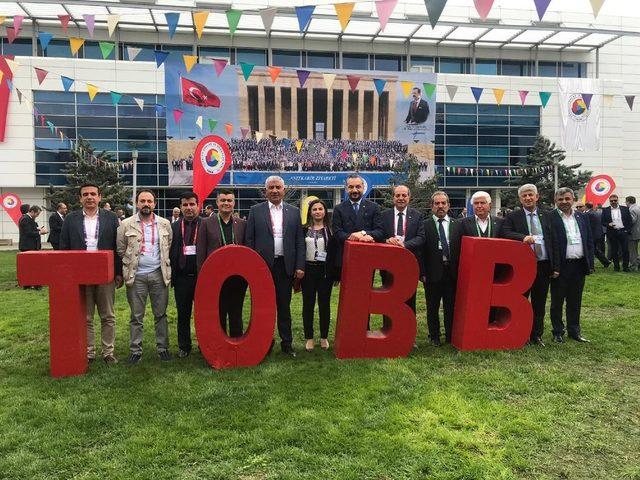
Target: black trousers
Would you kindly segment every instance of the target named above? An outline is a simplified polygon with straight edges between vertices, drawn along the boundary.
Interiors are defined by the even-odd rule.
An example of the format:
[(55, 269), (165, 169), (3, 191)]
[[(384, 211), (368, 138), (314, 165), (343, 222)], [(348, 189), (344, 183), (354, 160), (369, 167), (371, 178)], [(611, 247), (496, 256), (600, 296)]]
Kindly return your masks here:
[(173, 279), (175, 300), (177, 311), (177, 327), (178, 345), (181, 350), (190, 352), (192, 348), (191, 333), (191, 319), (193, 303), (197, 279), (197, 275), (176, 274)]
[(605, 253), (605, 241), (604, 235), (594, 242), (594, 252), (595, 256), (600, 262), (605, 267), (609, 265), (610, 263)]
[(292, 294), (293, 278), (287, 275), (283, 257), (275, 258), (271, 272), (275, 287), (277, 312), (277, 325), (279, 334), (281, 341), (281, 346), (283, 349), (290, 348), (292, 344), (292, 330), (291, 326), (292, 322), (291, 315), (290, 306)]
[(620, 264), (620, 253), (622, 257), (622, 263), (623, 269), (628, 269), (629, 265), (629, 251), (628, 242), (629, 236), (625, 230), (621, 229), (617, 230), (610, 229), (606, 232), (611, 241), (612, 255), (612, 260), (616, 268), (619, 268)]
[(582, 296), (585, 283), (586, 259), (580, 259), (578, 260), (566, 260), (562, 267), (559, 277), (551, 281), (551, 320), (554, 335), (563, 335), (565, 331), (562, 319), (563, 307), (566, 301), (566, 311), (567, 329), (569, 336), (575, 337), (580, 335), (580, 317)]
[[(230, 276), (223, 284), (220, 292), (219, 305), (219, 315), (222, 328), (231, 337), (239, 337), (243, 335), (243, 322), (242, 315), (243, 305), (248, 284), (241, 276)], [(230, 329), (227, 332), (227, 321)]]
[(314, 312), (317, 299), (319, 314), (320, 337), (324, 339), (328, 338), (329, 327), (330, 323), (330, 302), (333, 283), (332, 279), (327, 276), (325, 262), (307, 262), (303, 279), (301, 285), (302, 289), (303, 307), (302, 311), (305, 339), (314, 339)]
[(526, 296), (530, 298), (533, 311), (533, 324), (530, 337), (532, 341), (542, 336), (544, 331), (544, 320), (546, 309), (546, 305), (551, 279), (552, 270), (551, 263), (547, 260), (537, 262), (537, 271), (535, 279), (531, 289), (527, 292)]
[(445, 266), (443, 272), (442, 278), (437, 282), (429, 282), (425, 284), (425, 291), (429, 337), (433, 340), (440, 338), (440, 329), (439, 308), (442, 301), (444, 313), (444, 319), (445, 341), (450, 342), (451, 338), (454, 310), (456, 285), (454, 276), (450, 266)]

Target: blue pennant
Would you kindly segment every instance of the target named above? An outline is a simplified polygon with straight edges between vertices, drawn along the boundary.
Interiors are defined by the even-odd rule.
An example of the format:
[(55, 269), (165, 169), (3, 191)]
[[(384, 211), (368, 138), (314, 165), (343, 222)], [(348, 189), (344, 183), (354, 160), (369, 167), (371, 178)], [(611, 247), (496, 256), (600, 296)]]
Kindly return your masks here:
[(170, 52), (159, 50), (154, 50), (154, 53), (157, 67), (159, 68), (165, 61), (169, 55)]
[(64, 90), (67, 92), (69, 92), (72, 85), (73, 85), (74, 81), (74, 79), (65, 76), (61, 76), (61, 80), (63, 85)]
[(42, 50), (45, 51), (53, 37), (53, 35), (49, 33), (45, 32), (41, 32), (38, 34), (38, 38), (41, 45)]
[(169, 30), (168, 35), (170, 39), (172, 39), (176, 31), (178, 23), (180, 17), (180, 13), (175, 13), (169, 12), (171, 13), (165, 13), (165, 15)]
[(298, 7), (295, 7), (295, 11), (298, 19), (299, 27), (300, 32), (304, 32), (308, 26), (310, 22), (313, 13), (315, 9), (315, 6), (302, 6)]
[(476, 101), (476, 103), (479, 103), (481, 97), (484, 89), (483, 88), (475, 87), (471, 87), (472, 92), (474, 97)]
[(373, 79), (374, 84), (379, 96), (383, 93), (387, 81), (382, 79)]

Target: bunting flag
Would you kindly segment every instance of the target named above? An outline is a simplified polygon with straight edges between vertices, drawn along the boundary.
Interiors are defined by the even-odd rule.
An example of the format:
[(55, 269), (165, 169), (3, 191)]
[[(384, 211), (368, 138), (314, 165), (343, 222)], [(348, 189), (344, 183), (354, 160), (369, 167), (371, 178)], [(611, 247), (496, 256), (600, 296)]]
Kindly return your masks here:
[(423, 83), (423, 88), (425, 93), (429, 99), (433, 99), (433, 96), (436, 90), (437, 85), (436, 84), (428, 83)]
[(272, 8), (267, 8), (260, 11), (260, 15), (263, 23), (264, 28), (268, 36), (270, 33), (270, 31), (277, 12), (277, 7), (270, 7)]
[(66, 36), (67, 33), (68, 35), (68, 25), (71, 18), (71, 16), (69, 15), (58, 15), (58, 18), (61, 24), (62, 29)]
[(332, 73), (323, 73), (323, 77), (325, 86), (327, 90), (331, 90), (336, 76), (336, 74)]
[(228, 62), (226, 59), (213, 59), (213, 63), (216, 73), (216, 74), (218, 78), (224, 70)]
[(242, 10), (230, 9), (225, 12), (228, 24), (230, 35), (233, 36), (238, 26), (241, 17), (243, 13)]
[(110, 42), (101, 42), (103, 41), (99, 42), (99, 47), (101, 51), (104, 60), (111, 56), (112, 53), (115, 47), (115, 44)]
[(13, 27), (15, 31), (15, 34), (18, 35), (20, 31), (22, 23), (24, 19), (24, 15), (15, 15), (13, 18)]
[[(69, 37), (70, 47), (72, 55), (76, 55), (81, 47), (82, 47), (84, 43), (84, 39), (75, 37), (71, 37), (70, 39)], [(127, 48), (131, 48), (133, 47), (129, 47)]]
[(87, 88), (90, 101), (93, 101), (99, 90), (99, 88), (93, 84), (87, 83)]
[(300, 154), (301, 149), (303, 145), (303, 144), (302, 140), (296, 140), (295, 145), (298, 154), (299, 152)]
[(174, 12), (168, 12), (164, 14), (168, 27), (168, 33), (169, 39), (172, 39), (175, 34), (178, 24), (180, 17), (180, 13)]
[(65, 76), (61, 76), (61, 79), (63, 87), (66, 92), (69, 92), (71, 87), (73, 84), (74, 83), (74, 79)]
[(635, 99), (635, 95), (628, 95), (624, 97), (631, 111), (633, 111), (633, 108)]
[(226, 123), (225, 125), (225, 129), (228, 137), (232, 137), (233, 129), (233, 124), (229, 123)]
[(424, 0), (426, 7), (428, 15), (429, 21), (433, 29), (436, 25), (441, 15), (447, 1), (448, 0)]
[(91, 14), (83, 14), (83, 18), (85, 21), (86, 26), (88, 31), (91, 38), (93, 38), (94, 31), (95, 25), (95, 15)]
[(476, 101), (476, 103), (479, 103), (481, 97), (484, 89), (479, 87), (470, 87), (474, 97)]
[(585, 103), (587, 110), (589, 110), (590, 109), (593, 96), (593, 94), (589, 93), (582, 93), (581, 96)]
[(163, 105), (157, 104), (155, 106), (156, 115), (160, 117), (164, 117), (164, 114), (165, 108)]
[(249, 134), (250, 129), (245, 127), (241, 127), (241, 133), (242, 139), (246, 139), (248, 132)]
[(201, 11), (197, 12), (193, 12), (192, 16), (193, 18), (193, 24), (196, 30), (198, 38), (201, 38), (204, 27), (207, 21), (209, 15), (209, 11)]
[(593, 12), (594, 17), (597, 17), (605, 1), (606, 0), (590, 0)]
[(296, 6), (295, 10), (298, 21), (300, 33), (304, 33), (310, 22), (313, 13), (315, 9), (315, 6)]
[(136, 97), (134, 97), (134, 100), (139, 107), (142, 112), (144, 109), (144, 100)]
[(272, 66), (268, 66), (267, 69), (271, 78), (272, 82), (275, 83), (282, 70), (282, 67)]
[(245, 81), (249, 81), (248, 80), (253, 70), (254, 66), (254, 64), (244, 63), (246, 62), (241, 62), (240, 65), (243, 75)]
[[(169, 55), (170, 52), (166, 51), (158, 50), (154, 50), (154, 54), (157, 67), (158, 68), (164, 63)], [(131, 56), (129, 60), (132, 60)], [(139, 52), (135, 54), (137, 55)]]
[(373, 79), (374, 85), (379, 96), (383, 93), (387, 81), (383, 79)]
[(614, 95), (611, 95), (605, 94), (603, 99), (604, 101), (604, 106), (608, 108), (612, 107), (614, 102)]
[(400, 82), (404, 97), (407, 98), (410, 94), (414, 84), (410, 81), (402, 81)]
[(6, 16), (1, 16), (0, 14), (0, 25), (1, 27), (4, 23), (6, 19)]
[(6, 27), (6, 31), (8, 43), (11, 44), (12, 44), (16, 37), (17, 36), (16, 31), (14, 28), (10, 27)]
[(521, 100), (521, 105), (524, 106), (526, 101), (526, 99), (529, 93), (529, 91), (525, 90), (521, 90), (518, 92)]
[(108, 33), (109, 37), (111, 37), (115, 31), (120, 19), (120, 14), (109, 14), (107, 17), (107, 23)]
[(184, 62), (187, 73), (189, 73), (195, 64), (196, 64), (198, 57), (193, 55), (186, 55), (186, 53), (183, 57)]
[(19, 62), (16, 61), (6, 57), (4, 59), (10, 70), (12, 75), (12, 77), (14, 77), (17, 71), (17, 70), (20, 66)]
[(551, 0), (534, 0), (535, 5), (538, 15), (540, 22), (543, 18), (551, 2)]
[(214, 119), (209, 119), (208, 122), (210, 132), (213, 132), (215, 129), (217, 125), (218, 121)]
[(116, 106), (119, 102), (122, 96), (122, 94), (114, 91), (111, 91), (110, 94), (113, 106)]
[(40, 32), (38, 35), (38, 39), (40, 44), (43, 51), (47, 51), (46, 50), (49, 44), (53, 37), (53, 35), (49, 33), (45, 32)]
[(454, 85), (446, 85), (447, 92), (451, 101), (453, 101), (456, 95), (458, 90), (458, 86)]
[(44, 81), (48, 74), (48, 71), (45, 70), (40, 68), (34, 67), (38, 81), (39, 85), (42, 85), (43, 81)]
[(375, 4), (380, 26), (380, 30), (383, 32), (391, 15), (397, 4), (397, 0), (379, 0), (374, 2)]
[(355, 92), (361, 77), (354, 75), (347, 75), (347, 79), (350, 86), (350, 88), (351, 92)]
[[(19, 102), (21, 105), (22, 101), (22, 94), (20, 90), (16, 88), (16, 93), (18, 97)], [(2, 77), (0, 75), (0, 81)], [(0, 74), (2, 73), (1, 71)]]
[(176, 124), (180, 123), (180, 121), (184, 113), (182, 110), (178, 109), (174, 109), (172, 113), (173, 113), (173, 117), (174, 121)]
[(255, 135), (256, 142), (260, 142), (261, 141), (263, 137), (263, 133), (256, 130)]
[(543, 91), (539, 92), (540, 100), (543, 107), (543, 108), (547, 108), (546, 107), (552, 94), (550, 93), (552, 92), (541, 92)]
[(289, 150), (291, 145), (291, 140), (286, 138), (283, 138), (282, 141), (282, 143), (285, 148), (285, 150)]
[(346, 28), (349, 23), (355, 4), (355, 3), (350, 2), (348, 3), (340, 3), (334, 4), (334, 8), (343, 32)]
[(141, 51), (142, 49), (137, 47), (129, 46), (127, 46), (127, 52), (128, 60), (130, 61), (134, 61), (135, 59)]
[(296, 70), (300, 85), (300, 88), (304, 88), (304, 86), (311, 72), (307, 70)]
[(203, 126), (203, 119), (201, 115), (197, 117), (196, 122), (195, 122), (198, 127), (202, 130)]
[(486, 20), (493, 6), (494, 0), (474, 0), (474, 4), (477, 11), (479, 15), (482, 20)]
[(498, 105), (501, 105), (502, 102), (504, 97), (505, 91), (504, 89), (494, 88), (493, 91), (494, 96)]

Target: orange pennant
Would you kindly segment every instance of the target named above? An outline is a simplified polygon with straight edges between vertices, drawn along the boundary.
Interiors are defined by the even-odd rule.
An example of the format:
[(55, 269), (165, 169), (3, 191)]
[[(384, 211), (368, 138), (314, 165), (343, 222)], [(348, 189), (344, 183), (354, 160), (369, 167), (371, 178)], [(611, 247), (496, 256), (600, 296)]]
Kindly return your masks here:
[(204, 27), (207, 21), (209, 15), (209, 11), (200, 11), (198, 12), (193, 12), (193, 23), (195, 27), (197, 34), (198, 38), (201, 38)]
[(334, 4), (335, 11), (341, 26), (342, 31), (345, 30), (350, 20), (355, 4), (356, 3), (340, 3)]
[(269, 72), (272, 82), (275, 83), (280, 74), (282, 70), (282, 67), (272, 66), (268, 66), (267, 68)]

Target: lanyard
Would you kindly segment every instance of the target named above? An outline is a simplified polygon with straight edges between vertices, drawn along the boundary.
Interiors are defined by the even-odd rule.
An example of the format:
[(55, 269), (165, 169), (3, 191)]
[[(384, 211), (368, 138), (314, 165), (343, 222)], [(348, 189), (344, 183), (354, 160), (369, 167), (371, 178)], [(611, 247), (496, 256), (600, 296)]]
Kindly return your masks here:
[[(183, 246), (183, 252), (186, 247), (185, 230), (185, 223), (184, 219), (182, 219), (181, 224), (181, 230)], [(194, 243), (196, 241), (198, 233), (199, 223), (198, 218), (194, 219), (193, 223), (195, 223), (195, 232), (193, 236)], [(153, 242), (153, 238), (152, 236), (152, 240)]]
[[(490, 239), (492, 236), (492, 223), (490, 215), (488, 218), (488, 224), (487, 228), (488, 236)], [(481, 231), (479, 227), (478, 221), (477, 220), (475, 221), (478, 237), (482, 237), (482, 235)]]
[[(276, 234), (275, 230), (275, 226), (273, 218), (272, 210), (273, 209), (269, 208), (269, 212), (272, 230), (274, 236), (274, 238)], [(282, 230), (281, 234), (283, 237), (284, 231), (284, 208), (281, 202), (280, 206), (282, 213)], [(275, 205), (273, 206), (277, 208)]]
[[(318, 251), (318, 235), (317, 232), (319, 231), (312, 228), (311, 230), (313, 235), (315, 250), (316, 251)], [(324, 227), (321, 229), (324, 242), (324, 248), (326, 252), (327, 244), (327, 238), (326, 227)]]
[[(228, 244), (226, 239), (226, 235), (225, 235), (221, 220), (219, 213), (216, 217), (218, 221), (222, 237), (223, 243), (226, 246)], [(229, 219), (232, 223), (231, 228), (231, 243), (235, 245), (235, 239), (233, 229), (233, 219)]]
[[(147, 253), (146, 251), (145, 228), (146, 223), (141, 220), (140, 218), (142, 229), (141, 227), (142, 233), (142, 242), (141, 253)], [(151, 241), (152, 249), (155, 242), (155, 230), (156, 230), (153, 226), (155, 218), (155, 214), (151, 213), (151, 220), (150, 225), (152, 226), (151, 233)]]
[[(398, 212), (398, 214), (402, 213), (403, 217), (403, 236), (407, 235), (406, 234), (407, 218), (407, 210), (406, 208), (403, 212)], [(397, 213), (395, 216), (394, 214), (394, 218), (396, 218), (394, 227), (396, 235), (398, 235), (397, 230)]]
[[(440, 235), (438, 218), (436, 215), (432, 215), (435, 225), (436, 230), (438, 234), (440, 245), (441, 247), (441, 240)], [(451, 220), (449, 220), (448, 223), (447, 230), (447, 234), (448, 232), (450, 236), (451, 223)]]
[[(97, 213), (96, 216), (96, 224), (95, 228), (94, 237), (93, 237), (96, 241), (97, 244), (99, 229), (99, 213)], [(88, 242), (89, 238), (86, 229), (86, 225), (84, 219), (83, 220), (83, 229), (85, 242), (85, 246)], [(85, 217), (86, 219), (86, 214)]]
[[(571, 238), (576, 238), (579, 234), (579, 226), (577, 220), (574, 214), (572, 214), (568, 223), (571, 227), (565, 228), (565, 233), (567, 238), (567, 242), (571, 244)], [(563, 221), (563, 225), (568, 225), (564, 223), (563, 213), (558, 209), (555, 210)], [(569, 221), (573, 219), (573, 222)]]

